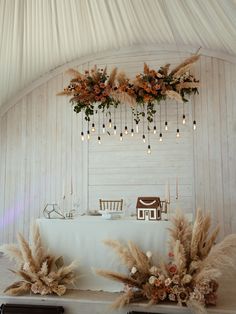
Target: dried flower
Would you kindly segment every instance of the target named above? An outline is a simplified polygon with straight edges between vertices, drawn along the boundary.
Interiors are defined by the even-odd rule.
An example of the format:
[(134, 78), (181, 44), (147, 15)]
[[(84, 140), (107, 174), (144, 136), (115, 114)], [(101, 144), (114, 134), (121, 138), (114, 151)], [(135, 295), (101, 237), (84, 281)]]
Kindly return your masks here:
[(182, 284), (187, 284), (191, 282), (192, 278), (192, 276), (188, 274), (184, 275), (184, 276), (182, 280)]
[(180, 279), (179, 275), (174, 275), (172, 278), (172, 282), (175, 284), (179, 284)]
[(148, 281), (151, 285), (154, 285), (157, 279), (155, 276), (151, 276)]
[(146, 254), (146, 256), (150, 259), (152, 256), (152, 252), (151, 251), (147, 251)]
[(175, 303), (176, 299), (176, 295), (172, 293), (171, 292), (168, 296), (168, 297), (170, 301), (174, 301)]
[(189, 298), (190, 300), (194, 300), (200, 303), (200, 304), (204, 304), (204, 296), (198, 289), (194, 288), (194, 291), (191, 293), (190, 294)]
[(167, 296), (167, 294), (165, 290), (163, 289), (159, 289), (158, 292), (158, 298), (163, 301)]
[(168, 269), (170, 274), (174, 275), (175, 274), (177, 273), (177, 266), (175, 264), (171, 264)]
[(156, 266), (152, 266), (149, 270), (151, 274), (156, 275), (158, 275), (158, 268)]
[(170, 285), (172, 282), (171, 278), (167, 278), (165, 281), (165, 285), (166, 287), (170, 286)]
[(183, 290), (179, 292), (177, 297), (180, 302), (185, 303), (187, 302), (189, 295), (187, 291), (185, 290)]
[(137, 269), (134, 265), (131, 270), (131, 273), (134, 274), (137, 272)]

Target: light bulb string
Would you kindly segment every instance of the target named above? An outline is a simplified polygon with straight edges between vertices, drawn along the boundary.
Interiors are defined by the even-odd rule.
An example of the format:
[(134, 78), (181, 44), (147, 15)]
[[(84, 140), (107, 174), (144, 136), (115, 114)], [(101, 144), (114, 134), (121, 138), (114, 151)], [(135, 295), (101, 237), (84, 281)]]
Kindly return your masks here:
[(179, 121), (178, 117), (179, 113), (178, 102), (176, 102), (177, 114), (177, 129), (179, 129)]
[(81, 132), (83, 132), (84, 121), (82, 120), (84, 120), (83, 111), (81, 113)]
[(160, 122), (160, 135), (162, 132), (162, 105), (160, 101), (160, 107), (159, 112), (160, 118), (159, 116)]
[(122, 121), (122, 106), (120, 103), (119, 107), (120, 105), (120, 133), (122, 133), (123, 124)]
[(98, 110), (98, 137), (100, 137), (100, 110)]
[(125, 127), (127, 127), (127, 105), (125, 102)]
[(165, 124), (166, 126), (168, 122), (167, 121), (168, 117), (167, 110), (167, 102), (165, 98)]
[(145, 107), (143, 104), (143, 113), (144, 113), (142, 117), (143, 123), (143, 134), (145, 137)]
[(134, 118), (132, 109), (130, 109), (131, 115), (131, 127), (133, 131), (134, 123)]
[(156, 113), (157, 113), (156, 107), (156, 103), (154, 103), (154, 112), (155, 110), (154, 117), (154, 126), (156, 126), (157, 122), (157, 117)]

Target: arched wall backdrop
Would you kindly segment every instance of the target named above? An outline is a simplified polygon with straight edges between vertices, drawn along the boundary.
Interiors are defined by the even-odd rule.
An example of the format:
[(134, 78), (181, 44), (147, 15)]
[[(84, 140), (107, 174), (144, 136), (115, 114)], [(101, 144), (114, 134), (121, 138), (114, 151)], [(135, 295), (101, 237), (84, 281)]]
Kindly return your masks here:
[[(147, 156), (146, 147), (138, 136), (133, 141), (128, 134), (121, 144), (118, 139), (105, 137), (101, 146), (97, 144), (96, 137), (87, 144), (80, 141), (81, 123), (80, 116), (74, 113), (67, 98), (55, 96), (68, 83), (69, 77), (63, 73), (68, 67), (75, 67), (80, 70), (91, 68), (94, 64), (111, 69), (116, 66), (124, 70), (132, 77), (142, 69), (144, 61), (152, 67), (158, 67), (166, 63), (176, 65), (189, 55), (190, 49), (181, 52), (175, 49), (155, 47), (150, 46), (125, 49), (77, 60), (54, 70), (34, 83), (11, 102), (1, 108), (0, 125), (0, 239), (2, 243), (14, 241), (19, 230), (28, 237), (30, 222), (42, 215), (42, 210), (46, 203), (56, 202), (68, 208), (78, 206), (80, 213), (98, 208), (99, 197), (110, 198), (118, 198), (123, 197), (129, 212), (135, 212), (135, 199), (141, 195), (159, 195), (164, 198), (166, 181), (169, 180), (171, 188), (171, 211), (180, 206), (186, 213), (194, 213), (196, 206), (212, 213), (214, 223), (221, 222), (221, 236), (236, 231), (236, 86), (236, 66), (233, 58), (211, 56), (204, 53), (194, 70), (201, 83), (200, 96), (196, 98), (196, 108), (197, 132), (192, 132), (192, 106), (185, 105), (188, 123), (185, 127), (180, 126), (181, 138), (176, 142), (176, 122), (175, 118), (176, 108), (175, 103), (168, 107), (168, 116), (170, 123), (170, 131), (164, 135), (163, 143), (159, 143), (158, 136), (151, 135), (152, 154)], [(179, 200), (175, 201), (175, 188), (176, 176), (179, 181)], [(62, 198), (65, 193), (66, 197), (63, 204)], [(179, 108), (181, 114), (181, 104)]]

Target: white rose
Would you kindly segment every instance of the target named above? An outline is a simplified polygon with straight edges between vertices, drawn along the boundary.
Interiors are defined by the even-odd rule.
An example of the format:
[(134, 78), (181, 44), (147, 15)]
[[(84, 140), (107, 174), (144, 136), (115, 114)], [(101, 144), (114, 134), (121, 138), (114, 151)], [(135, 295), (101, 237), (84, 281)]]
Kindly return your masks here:
[(158, 272), (158, 268), (156, 266), (152, 266), (149, 270), (151, 274), (155, 274), (155, 276)]
[(131, 272), (133, 274), (135, 274), (137, 272), (137, 268), (136, 267), (132, 267)]
[(149, 278), (149, 282), (152, 286), (154, 284), (157, 278), (155, 276), (152, 276)]
[(146, 256), (150, 259), (152, 256), (152, 252), (151, 251), (147, 251), (146, 254)]

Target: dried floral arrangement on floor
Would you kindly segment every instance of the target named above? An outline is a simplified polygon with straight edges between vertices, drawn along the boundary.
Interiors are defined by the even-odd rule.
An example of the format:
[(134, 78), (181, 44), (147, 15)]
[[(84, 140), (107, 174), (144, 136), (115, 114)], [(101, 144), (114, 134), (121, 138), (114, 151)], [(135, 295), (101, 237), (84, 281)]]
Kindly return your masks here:
[(116, 281), (124, 283), (124, 293), (113, 303), (113, 308), (120, 308), (132, 302), (148, 300), (150, 305), (166, 300), (175, 302), (179, 305), (186, 305), (197, 313), (206, 313), (205, 305), (215, 305), (217, 298), (218, 280), (220, 276), (232, 275), (232, 270), (236, 268), (236, 234), (229, 235), (221, 242), (215, 245), (215, 241), (219, 231), (219, 225), (210, 233), (211, 219), (209, 215), (204, 215), (201, 210), (198, 210), (194, 224), (190, 225), (188, 221), (183, 214), (179, 213), (173, 218), (173, 225), (170, 230), (170, 245), (169, 262), (161, 260), (154, 264), (151, 252), (143, 253), (134, 243), (129, 242), (127, 247), (116, 241), (109, 240), (104, 242), (109, 246), (118, 254), (123, 264), (127, 266), (130, 274), (126, 275), (105, 270), (96, 270), (97, 274)]
[(16, 270), (10, 270), (17, 276), (21, 277), (21, 280), (13, 283), (13, 284), (6, 288), (4, 292), (10, 295), (21, 295), (30, 292), (43, 295), (53, 294), (61, 295), (65, 294), (67, 285), (75, 283), (75, 274), (76, 262), (72, 262), (69, 266), (64, 266), (62, 257), (56, 259), (55, 256), (48, 254), (48, 250), (43, 247), (38, 226), (35, 225), (32, 232), (33, 234), (33, 242), (31, 247), (21, 234), (18, 235), (19, 248), (14, 244), (6, 244), (1, 247), (1, 251), (9, 258), (15, 260), (20, 269)]

